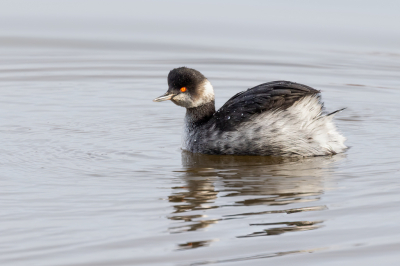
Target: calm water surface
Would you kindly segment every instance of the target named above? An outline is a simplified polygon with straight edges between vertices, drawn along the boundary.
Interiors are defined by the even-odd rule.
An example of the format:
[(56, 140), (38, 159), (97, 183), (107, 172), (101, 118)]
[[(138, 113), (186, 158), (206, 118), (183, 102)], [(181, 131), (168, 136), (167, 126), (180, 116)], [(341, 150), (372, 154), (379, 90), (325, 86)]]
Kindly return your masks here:
[[(7, 37), (1, 37), (0, 57), (0, 168), (1, 199), (0, 204), (0, 264), (5, 265), (201, 265), (209, 264), (234, 265), (341, 265), (398, 265), (400, 258), (400, 211), (399, 207), (400, 133), (400, 53), (388, 53), (377, 50), (337, 49), (324, 48), (302, 51), (271, 46), (263, 49), (229, 48), (223, 45), (190, 46), (179, 43), (90, 41)], [(170, 69), (184, 65), (198, 69), (207, 76), (215, 87), (217, 108), (239, 91), (267, 81), (282, 79), (306, 84), (321, 90), (327, 111), (348, 108), (336, 116), (336, 122), (351, 148), (345, 154), (329, 157), (296, 159), (244, 156), (211, 156), (187, 153), (179, 149), (184, 109), (169, 103), (152, 103), (153, 99), (167, 90), (166, 77)]]

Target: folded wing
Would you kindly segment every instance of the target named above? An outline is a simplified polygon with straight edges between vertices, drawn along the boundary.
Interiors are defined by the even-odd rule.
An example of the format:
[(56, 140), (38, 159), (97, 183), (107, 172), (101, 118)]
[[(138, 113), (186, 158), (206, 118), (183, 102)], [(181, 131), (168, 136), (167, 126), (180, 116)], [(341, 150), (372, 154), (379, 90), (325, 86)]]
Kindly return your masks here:
[(227, 101), (214, 115), (214, 119), (216, 119), (216, 126), (223, 130), (234, 130), (242, 123), (250, 120), (253, 115), (265, 112), (287, 109), (300, 99), (308, 95), (319, 95), (319, 91), (305, 85), (287, 81), (273, 81), (275, 82), (264, 83), (237, 94)]

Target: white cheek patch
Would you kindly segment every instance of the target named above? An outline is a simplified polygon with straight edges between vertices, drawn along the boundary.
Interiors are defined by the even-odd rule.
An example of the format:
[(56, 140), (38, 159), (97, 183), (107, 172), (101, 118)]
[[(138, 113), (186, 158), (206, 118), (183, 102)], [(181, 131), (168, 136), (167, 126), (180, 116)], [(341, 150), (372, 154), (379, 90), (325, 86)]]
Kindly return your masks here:
[(191, 100), (189, 95), (186, 93), (181, 93), (173, 97), (173, 102), (178, 105), (183, 107), (190, 108), (193, 104), (192, 100)]
[(205, 80), (199, 87), (199, 92), (201, 96), (193, 102), (193, 106), (191, 107), (197, 107), (210, 102), (214, 100), (214, 92), (213, 87), (209, 81), (207, 80)]

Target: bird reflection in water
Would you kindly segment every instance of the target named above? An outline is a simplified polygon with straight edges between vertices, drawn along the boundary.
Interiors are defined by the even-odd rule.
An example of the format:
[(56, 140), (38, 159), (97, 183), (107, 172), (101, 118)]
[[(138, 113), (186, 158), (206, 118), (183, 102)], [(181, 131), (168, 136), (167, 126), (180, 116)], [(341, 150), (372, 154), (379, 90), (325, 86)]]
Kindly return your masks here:
[[(258, 216), (277, 213), (290, 213), (325, 210), (326, 206), (316, 204), (319, 200), (324, 191), (324, 184), (336, 162), (345, 156), (339, 155), (328, 157), (296, 158), (286, 158), (262, 156), (227, 156), (195, 154), (183, 150), (182, 157), (183, 171), (177, 171), (179, 178), (184, 180), (185, 185), (173, 187), (173, 192), (168, 201), (173, 203), (174, 211), (168, 218), (183, 222), (177, 226), (170, 227), (170, 233), (180, 233), (188, 231), (195, 231), (225, 220), (243, 218), (254, 215)], [(251, 237), (271, 235), (277, 235), (288, 232), (314, 230), (322, 226), (323, 221), (281, 221), (273, 223), (254, 223), (249, 226), (261, 226), (266, 229), (237, 237)], [(206, 215), (211, 209), (224, 208), (224, 215), (217, 216), (213, 219)], [(195, 247), (205, 246), (211, 241), (205, 241)], [(219, 212), (213, 211), (214, 216)]]

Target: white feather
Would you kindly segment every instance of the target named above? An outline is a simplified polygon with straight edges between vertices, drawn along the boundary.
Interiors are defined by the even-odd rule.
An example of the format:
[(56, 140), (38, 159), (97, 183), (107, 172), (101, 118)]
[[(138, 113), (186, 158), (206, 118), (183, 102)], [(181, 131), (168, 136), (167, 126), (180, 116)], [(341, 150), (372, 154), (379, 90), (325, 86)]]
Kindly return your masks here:
[(214, 91), (213, 87), (209, 81), (207, 80), (205, 80), (199, 87), (199, 94), (201, 95), (203, 95), (196, 100), (194, 101), (192, 107), (197, 107), (210, 102), (214, 100)]

